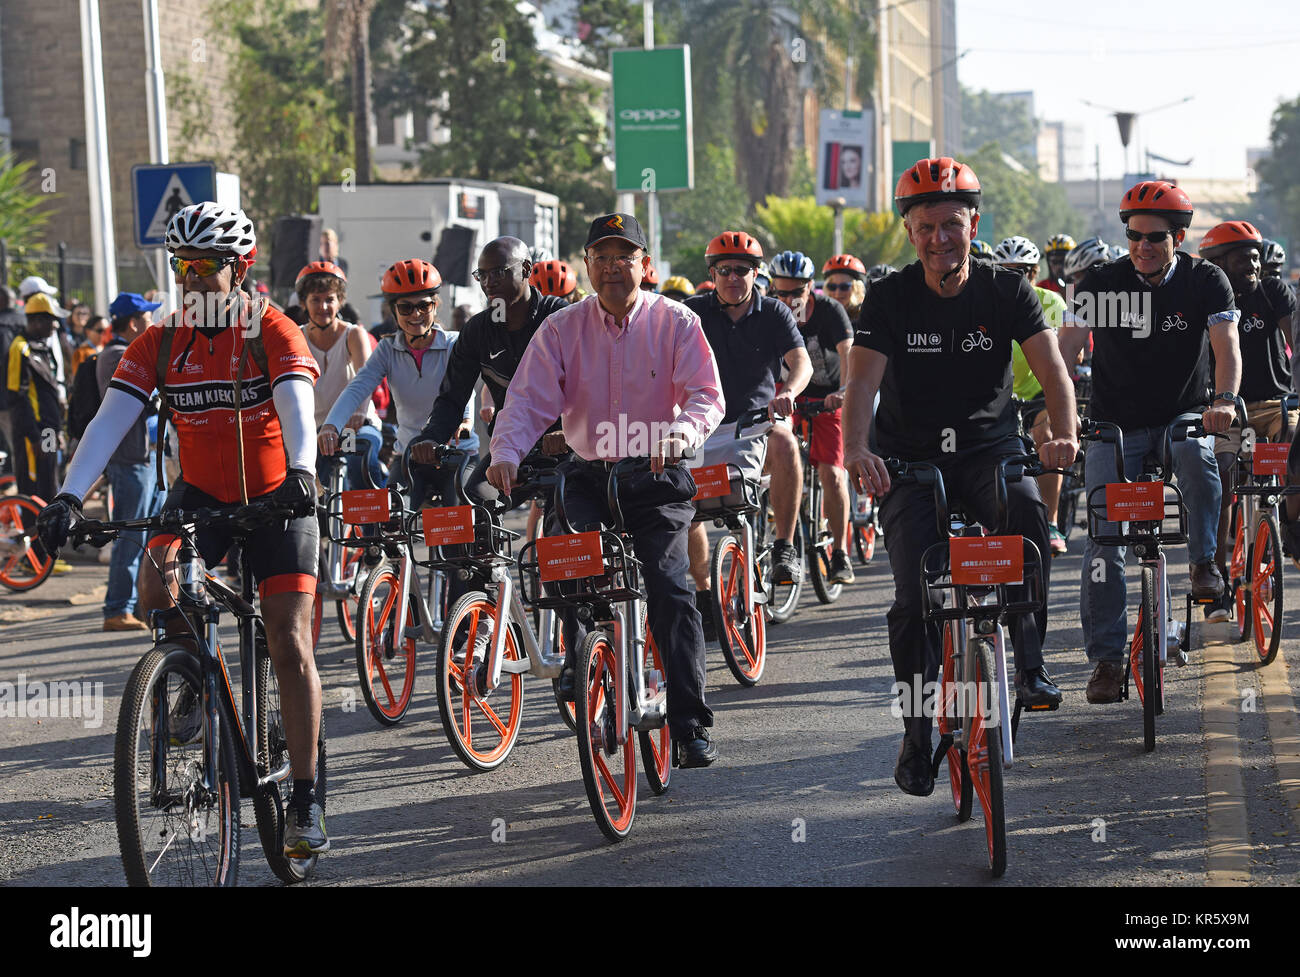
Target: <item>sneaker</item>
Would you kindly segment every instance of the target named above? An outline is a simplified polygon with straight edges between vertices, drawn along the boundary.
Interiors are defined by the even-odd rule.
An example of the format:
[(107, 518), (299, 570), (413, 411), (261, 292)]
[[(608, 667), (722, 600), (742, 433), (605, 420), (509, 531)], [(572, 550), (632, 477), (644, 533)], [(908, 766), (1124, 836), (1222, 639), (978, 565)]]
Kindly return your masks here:
[(296, 858), (305, 858), (330, 850), (330, 844), (325, 829), (323, 808), (313, 801), (306, 805), (290, 806), (286, 811), (286, 823), (284, 833), (284, 855)]
[(684, 769), (708, 767), (719, 758), (719, 752), (716, 746), (712, 743), (707, 729), (697, 725), (692, 731), (690, 739), (683, 742), (673, 738), (674, 756), (674, 766)]
[(1055, 525), (1049, 526), (1049, 545), (1053, 557), (1066, 554), (1067, 550), (1067, 543), (1064, 535)]
[(711, 591), (698, 589), (695, 593), (695, 605), (701, 616), (704, 642), (710, 643), (718, 640), (716, 625), (713, 618), (713, 604)]
[(150, 630), (148, 624), (136, 618), (131, 613), (123, 613), (103, 619), (102, 631), (107, 632), (142, 631)]
[(170, 745), (181, 746), (193, 744), (201, 740), (202, 720), (200, 701), (196, 690), (188, 685), (183, 685), (173, 700), (168, 716), (170, 735)]
[(801, 571), (798, 555), (792, 543), (785, 540), (779, 539), (774, 542), (772, 553), (772, 573), (774, 583), (778, 585), (791, 585), (795, 583)]
[(1097, 662), (1086, 689), (1086, 700), (1092, 704), (1106, 704), (1120, 701), (1124, 674), (1123, 662), (1119, 660), (1103, 660)]
[(55, 559), (51, 572), (52, 575), (61, 575), (69, 573), (72, 568), (68, 562), (62, 559)]
[(854, 572), (850, 564), (847, 554), (844, 550), (836, 549), (832, 554), (828, 576), (828, 580), (832, 583), (846, 584), (854, 581), (855, 577)]
[(1201, 605), (1204, 618), (1207, 623), (1227, 622), (1230, 617), (1231, 599), (1226, 592), (1211, 604)]

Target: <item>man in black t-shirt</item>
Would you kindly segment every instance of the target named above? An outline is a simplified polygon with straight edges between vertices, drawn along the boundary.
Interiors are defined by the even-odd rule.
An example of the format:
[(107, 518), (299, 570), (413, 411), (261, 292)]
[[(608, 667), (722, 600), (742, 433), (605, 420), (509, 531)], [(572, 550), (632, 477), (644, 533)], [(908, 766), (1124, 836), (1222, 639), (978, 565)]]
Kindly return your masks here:
[[(1296, 435), (1300, 412), (1292, 410), (1284, 417), (1279, 400), (1293, 393), (1292, 367), (1287, 348), (1296, 301), (1289, 288), (1277, 278), (1264, 278), (1261, 269), (1262, 235), (1247, 221), (1228, 221), (1215, 226), (1204, 237), (1198, 249), (1200, 256), (1216, 264), (1227, 276), (1241, 317), (1237, 327), (1242, 366), (1240, 394), (1247, 408), (1248, 431), (1244, 454), (1251, 455), (1254, 440), (1278, 441)], [(1241, 424), (1234, 423), (1227, 440), (1216, 442), (1214, 449), (1223, 488), (1215, 563), (1227, 581), (1228, 533), (1233, 484), (1232, 477), (1237, 456), (1244, 446)], [(1297, 552), (1293, 535), (1299, 527), (1300, 494), (1286, 497), (1287, 517), (1283, 535), (1288, 553)], [(1217, 603), (1203, 608), (1207, 621), (1223, 621), (1229, 619), (1232, 600), (1227, 588)]]
[[(909, 716), (909, 705), (922, 699), (914, 687), (936, 680), (940, 661), (939, 627), (922, 619), (925, 599), (918, 570), (924, 549), (939, 540), (931, 487), (912, 483), (892, 489), (883, 457), (931, 463), (941, 468), (949, 502), (992, 531), (1024, 536), (1038, 547), (1045, 575), (1050, 571), (1047, 513), (1033, 479), (1022, 479), (1008, 485), (1006, 526), (997, 526), (994, 483), (998, 460), (1022, 453), (1012, 396), (1012, 340), (1017, 341), (1042, 385), (1055, 437), (1038, 448), (1048, 467), (1069, 467), (1077, 451), (1077, 424), (1071, 381), (1033, 290), (1024, 277), (969, 258), (978, 222), (980, 184), (968, 167), (947, 157), (920, 161), (901, 176), (895, 197), (919, 260), (874, 285), (868, 293), (852, 350), (845, 413), (845, 464), (860, 490), (882, 497), (881, 514), (896, 596), (887, 616), (891, 657), (906, 730), (895, 773), (896, 783), (908, 794), (932, 793), (931, 715)], [(1008, 622), (1015, 652), (1017, 696), (1027, 705), (1060, 703), (1060, 693), (1044, 671), (1041, 648), (1046, 629), (1046, 608), (1033, 615), (1012, 615)], [(873, 419), (879, 454), (869, 449), (873, 402), (878, 389), (881, 401)], [(1012, 600), (1021, 599), (1022, 587), (1012, 587)]]
[[(1236, 329), (1238, 314), (1227, 278), (1216, 266), (1178, 251), (1192, 217), (1192, 203), (1182, 190), (1165, 181), (1145, 181), (1126, 192), (1120, 211), (1129, 243), (1129, 257), (1092, 267), (1079, 285), (1060, 335), (1061, 353), (1072, 363), (1091, 335), (1093, 339), (1091, 419), (1116, 424), (1123, 430), (1125, 479), (1136, 479), (1148, 451), (1161, 452), (1167, 426), (1182, 414), (1200, 414), (1206, 431), (1226, 433), (1233, 419), (1241, 371)], [(1128, 641), (1124, 547), (1104, 547), (1087, 540), (1082, 567), (1081, 615), (1087, 658), (1095, 667), (1086, 692), (1090, 703), (1118, 702), (1123, 688), (1123, 659)], [(1223, 593), (1223, 580), (1213, 561), (1222, 488), (1209, 437), (1178, 442), (1173, 447), (1173, 467), (1188, 513), (1188, 553), (1193, 596), (1210, 599)], [(1085, 475), (1087, 492), (1119, 479), (1109, 445), (1088, 453)], [(1216, 362), (1212, 405), (1208, 350), (1212, 344)]]
[[(759, 295), (754, 287), (755, 274), (762, 257), (761, 245), (745, 232), (727, 231), (714, 238), (705, 250), (714, 289), (688, 297), (684, 304), (698, 316), (717, 363), (726, 409), (722, 423), (697, 451), (695, 467), (726, 462), (737, 465), (757, 479), (766, 465), (771, 474), (771, 495), (776, 518), (772, 573), (777, 582), (791, 582), (800, 569), (792, 542), (799, 503), (798, 488), (801, 477), (797, 445), (788, 425), (774, 425), (765, 437), (735, 439), (737, 421), (742, 415), (767, 406), (773, 418), (788, 417), (813, 371), (804, 344), (790, 311), (777, 300)], [(715, 630), (709, 610), (709, 550), (705, 525), (696, 522), (691, 528), (688, 547), (698, 606), (704, 619), (707, 641)], [(783, 364), (791, 372), (780, 395), (775, 391)]]
[(833, 539), (833, 549), (828, 575), (830, 582), (851, 583), (855, 577), (846, 553), (849, 536), (849, 497), (847, 476), (843, 467), (841, 358), (846, 358), (853, 341), (853, 329), (845, 309), (838, 301), (812, 293), (813, 263), (800, 252), (786, 252), (774, 258), (771, 294), (791, 310), (807, 348), (813, 371), (812, 378), (795, 404), (824, 403), (832, 411), (812, 417), (808, 459), (817, 467), (825, 498), (825, 512)]

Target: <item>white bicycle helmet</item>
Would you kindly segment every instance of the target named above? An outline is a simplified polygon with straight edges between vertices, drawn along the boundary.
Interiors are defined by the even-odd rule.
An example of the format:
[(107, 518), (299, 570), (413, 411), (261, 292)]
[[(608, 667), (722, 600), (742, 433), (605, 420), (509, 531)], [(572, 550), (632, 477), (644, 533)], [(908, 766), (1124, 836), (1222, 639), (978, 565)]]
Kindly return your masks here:
[(867, 274), (867, 278), (869, 282), (874, 282), (883, 279), (897, 270), (891, 265), (882, 263), (875, 265), (868, 269)]
[(1069, 278), (1091, 267), (1095, 264), (1110, 261), (1109, 248), (1099, 237), (1091, 237), (1078, 244), (1067, 253), (1063, 268), (1064, 275)]
[(810, 280), (814, 277), (815, 271), (813, 261), (801, 252), (786, 250), (773, 257), (770, 267), (770, 271), (773, 278), (779, 277), (800, 280)]
[(756, 270), (756, 283), (765, 289), (769, 287), (771, 282), (771, 276), (770, 271), (766, 262), (760, 261)]
[(205, 201), (182, 208), (173, 216), (166, 231), (165, 244), (167, 250), (173, 252), (182, 247), (227, 251), (243, 257), (256, 254), (256, 234), (252, 223), (242, 210), (223, 206), (211, 201)]
[(1041, 255), (1037, 246), (1030, 240), (1022, 236), (1011, 236), (1001, 241), (997, 246), (994, 252), (994, 261), (1000, 265), (1038, 265), (1041, 259)]
[(1108, 260), (1113, 261), (1118, 260), (1124, 257), (1127, 257), (1129, 253), (1128, 249), (1121, 245), (1110, 245), (1108, 248)]

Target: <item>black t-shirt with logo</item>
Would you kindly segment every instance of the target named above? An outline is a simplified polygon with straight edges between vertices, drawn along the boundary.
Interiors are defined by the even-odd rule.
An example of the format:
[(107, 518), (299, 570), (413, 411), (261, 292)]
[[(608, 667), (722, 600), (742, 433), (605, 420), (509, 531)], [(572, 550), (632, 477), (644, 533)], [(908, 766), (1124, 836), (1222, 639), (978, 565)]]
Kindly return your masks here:
[[(1289, 337), (1284, 330), (1289, 330), (1297, 306), (1295, 298), (1287, 284), (1278, 279), (1264, 278), (1253, 292), (1236, 297), (1242, 316), (1238, 323), (1238, 335), (1241, 352), (1243, 373), (1240, 394), (1247, 403), (1276, 399), (1292, 392), (1292, 368), (1285, 344)], [(1284, 320), (1283, 328), (1278, 327), (1279, 320)]]
[(841, 366), (838, 351), (838, 344), (854, 337), (853, 327), (844, 308), (838, 301), (822, 296), (814, 296), (812, 310), (808, 323), (798, 324), (812, 364), (813, 375), (801, 396), (824, 397), (839, 390), (841, 385)]
[(1123, 429), (1164, 426), (1180, 413), (1203, 410), (1209, 403), (1211, 381), (1208, 333), (1208, 317), (1235, 309), (1232, 290), (1225, 274), (1214, 264), (1177, 251), (1175, 271), (1168, 280), (1154, 289), (1137, 273), (1129, 257), (1090, 269), (1074, 294), (1073, 312), (1092, 328), (1094, 347), (1092, 362), (1093, 393), (1089, 411), (1092, 420), (1114, 423)]
[(790, 309), (778, 300), (768, 297), (758, 298), (739, 321), (733, 323), (720, 304), (714, 291), (686, 298), (684, 304), (699, 316), (704, 333), (713, 351), (718, 368), (725, 404), (723, 423), (733, 422), (746, 412), (768, 405), (774, 395), (784, 356), (791, 350), (805, 346)]
[(1022, 344), (1047, 327), (1039, 301), (1025, 277), (986, 263), (973, 262), (966, 286), (954, 297), (940, 297), (927, 286), (919, 260), (871, 286), (858, 323), (855, 344), (888, 356), (874, 427), (880, 454), (908, 461), (945, 460), (976, 451), (1017, 433), (1017, 420), (1012, 398), (1012, 340)]

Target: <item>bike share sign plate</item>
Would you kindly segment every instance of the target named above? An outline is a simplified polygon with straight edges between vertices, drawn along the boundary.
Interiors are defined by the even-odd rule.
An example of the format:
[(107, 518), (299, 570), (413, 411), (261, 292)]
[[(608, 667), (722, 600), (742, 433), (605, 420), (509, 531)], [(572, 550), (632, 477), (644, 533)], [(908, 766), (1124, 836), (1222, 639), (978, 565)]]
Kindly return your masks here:
[(1017, 584), (1023, 582), (1023, 536), (954, 537), (950, 541), (950, 564), (953, 584), (975, 586), (998, 584)]
[(425, 508), (421, 513), (424, 536), (426, 545), (432, 547), (470, 543), (474, 541), (473, 508), (469, 505)]
[(1286, 443), (1279, 443), (1257, 442), (1254, 447), (1252, 466), (1252, 471), (1254, 475), (1283, 477), (1287, 474), (1287, 462), (1290, 445)]
[(706, 499), (727, 496), (730, 491), (730, 481), (727, 462), (719, 464), (692, 469), (692, 474), (697, 487), (697, 492), (693, 498), (695, 501)]
[(1164, 483), (1160, 481), (1140, 481), (1131, 483), (1106, 483), (1106, 517), (1108, 521), (1117, 523), (1133, 521), (1138, 522), (1162, 521), (1164, 514)]
[(600, 531), (588, 532), (539, 538), (536, 543), (540, 580), (545, 583), (560, 582), (599, 575), (604, 572), (602, 544)]
[(389, 493), (387, 489), (363, 489), (342, 491), (342, 518), (344, 523), (355, 525), (373, 524), (387, 521), (389, 517)]

